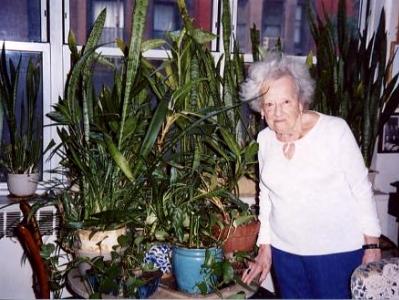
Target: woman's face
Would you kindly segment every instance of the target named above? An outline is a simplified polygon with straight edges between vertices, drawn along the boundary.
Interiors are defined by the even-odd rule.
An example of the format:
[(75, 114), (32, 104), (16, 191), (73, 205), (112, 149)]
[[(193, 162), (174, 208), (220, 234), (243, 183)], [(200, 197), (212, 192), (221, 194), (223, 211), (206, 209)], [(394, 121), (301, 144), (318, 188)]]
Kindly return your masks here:
[(299, 121), (299, 118), (303, 110), (303, 106), (299, 101), (299, 97), (297, 88), (293, 80), (290, 76), (284, 76), (278, 79), (269, 81), (265, 83), (263, 91), (267, 93), (263, 96), (263, 100), (261, 106), (261, 113), (263, 117), (265, 117), (267, 123), (270, 128), (276, 132), (282, 134), (287, 134), (292, 133)]

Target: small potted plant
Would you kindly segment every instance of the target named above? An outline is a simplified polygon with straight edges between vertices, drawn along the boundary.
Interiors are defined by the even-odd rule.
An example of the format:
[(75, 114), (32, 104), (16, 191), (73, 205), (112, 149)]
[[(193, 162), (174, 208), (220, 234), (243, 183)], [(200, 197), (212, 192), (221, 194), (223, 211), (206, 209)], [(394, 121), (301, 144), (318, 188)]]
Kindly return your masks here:
[(1, 164), (8, 172), (7, 182), (9, 191), (13, 196), (22, 197), (32, 196), (35, 192), (40, 178), (39, 171), (42, 152), (41, 117), (36, 113), (40, 83), (40, 66), (38, 62), (28, 61), (26, 75), (22, 73), (22, 57), (16, 64), (10, 59), (7, 65), (5, 43), (3, 45), (0, 62), (0, 95), (1, 107), (0, 112), (1, 132), (4, 116), (8, 129), (8, 133), (9, 141), (1, 147), (2, 151)]
[(111, 253), (112, 260), (104, 260), (104, 257), (99, 257), (93, 258), (90, 262), (91, 267), (84, 277), (85, 277), (91, 288), (91, 298), (112, 297), (135, 298), (144, 299), (148, 298), (157, 290), (162, 274), (162, 272), (150, 263), (146, 264), (143, 259), (147, 244), (144, 236), (131, 230), (128, 234), (118, 237), (118, 242)]

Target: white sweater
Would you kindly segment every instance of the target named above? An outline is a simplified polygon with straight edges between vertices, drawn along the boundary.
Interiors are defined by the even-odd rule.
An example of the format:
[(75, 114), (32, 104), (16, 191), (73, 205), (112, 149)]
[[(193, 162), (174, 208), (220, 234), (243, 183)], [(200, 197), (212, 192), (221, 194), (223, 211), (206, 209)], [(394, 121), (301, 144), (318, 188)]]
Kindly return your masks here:
[(258, 136), (259, 150), (260, 193), (259, 197), (261, 226), (258, 238), (257, 244), (269, 244), (281, 250), (300, 255), (320, 255), (351, 251), (361, 248), (364, 241), (363, 234), (378, 237), (381, 233), (371, 186), (361, 152), (349, 127), (343, 119), (319, 113), (320, 117), (314, 127), (302, 138), (295, 142), (295, 151), (291, 161), (285, 157), (282, 150), (284, 143), (279, 141), (273, 131), (268, 128), (261, 131)]

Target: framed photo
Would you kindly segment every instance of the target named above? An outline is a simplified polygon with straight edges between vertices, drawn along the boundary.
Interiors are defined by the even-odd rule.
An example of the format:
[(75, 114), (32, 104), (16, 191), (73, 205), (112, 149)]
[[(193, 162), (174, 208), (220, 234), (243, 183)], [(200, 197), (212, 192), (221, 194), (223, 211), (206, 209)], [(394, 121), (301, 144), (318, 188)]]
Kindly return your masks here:
[(379, 138), (378, 152), (383, 153), (399, 153), (399, 113), (394, 113), (388, 120), (383, 127), (382, 131)]

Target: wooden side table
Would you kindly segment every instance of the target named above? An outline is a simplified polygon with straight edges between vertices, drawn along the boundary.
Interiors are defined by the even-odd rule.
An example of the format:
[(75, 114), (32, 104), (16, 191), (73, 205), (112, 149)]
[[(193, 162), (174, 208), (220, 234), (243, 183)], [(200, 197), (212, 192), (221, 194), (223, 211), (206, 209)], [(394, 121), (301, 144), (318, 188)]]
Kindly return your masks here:
[[(161, 285), (157, 290), (150, 298), (153, 299), (184, 299), (193, 298), (216, 299), (220, 298), (217, 293), (212, 293), (205, 295), (198, 294), (196, 295), (187, 294), (176, 290), (173, 290)], [(253, 291), (245, 289), (245, 288), (238, 284), (234, 284), (236, 285), (229, 286), (220, 290), (220, 292), (223, 296), (223, 299), (229, 298), (231, 296), (240, 292), (244, 292), (247, 299), (251, 297), (255, 292), (257, 288), (255, 286)]]
[[(196, 295), (187, 294), (170, 288), (166, 286), (161, 284), (155, 292), (149, 299), (180, 299), (197, 298), (214, 299), (219, 297), (216, 293), (212, 293), (205, 295), (200, 294)], [(74, 294), (80, 297), (85, 298), (89, 298), (91, 293), (91, 289), (88, 283), (84, 280), (80, 274), (78, 269), (74, 268), (68, 272), (67, 279), (68, 286)], [(253, 290), (246, 289), (238, 284), (234, 284), (236, 285), (229, 286), (220, 290), (220, 292), (223, 296), (223, 298), (227, 298), (231, 296), (240, 292), (244, 292), (247, 298), (251, 297), (257, 291), (257, 287), (253, 286)]]

